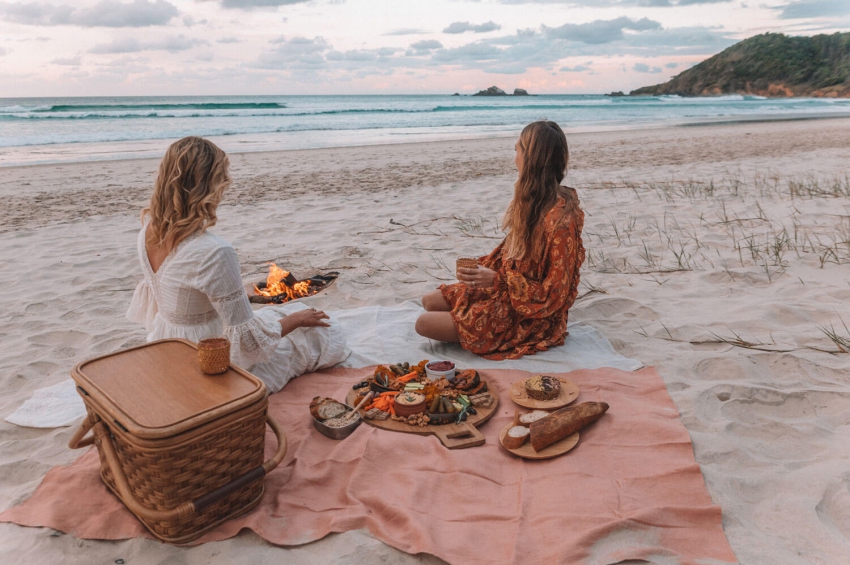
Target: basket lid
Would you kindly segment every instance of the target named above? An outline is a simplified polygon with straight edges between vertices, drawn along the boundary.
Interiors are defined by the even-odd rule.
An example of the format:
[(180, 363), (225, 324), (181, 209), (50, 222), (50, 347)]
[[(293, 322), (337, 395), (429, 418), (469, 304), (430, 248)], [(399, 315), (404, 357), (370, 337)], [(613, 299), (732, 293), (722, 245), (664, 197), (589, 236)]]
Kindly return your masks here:
[(232, 364), (224, 374), (209, 376), (201, 371), (197, 355), (197, 346), (191, 342), (179, 339), (168, 339), (153, 342), (86, 361), (74, 368), (72, 375), (81, 394), (86, 396), (105, 412), (101, 417), (112, 421), (137, 437), (151, 439), (169, 437), (193, 428), (262, 400), (267, 392), (265, 386), (258, 378)]

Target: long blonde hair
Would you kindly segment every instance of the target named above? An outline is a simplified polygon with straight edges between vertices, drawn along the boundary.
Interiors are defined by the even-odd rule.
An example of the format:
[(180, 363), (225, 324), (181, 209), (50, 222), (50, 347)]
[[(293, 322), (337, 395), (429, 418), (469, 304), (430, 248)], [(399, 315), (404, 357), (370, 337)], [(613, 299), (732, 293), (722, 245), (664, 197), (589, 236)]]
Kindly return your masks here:
[(141, 213), (143, 222), (146, 215), (150, 217), (150, 229), (146, 240), (149, 245), (166, 247), (172, 249), (192, 233), (206, 230), (217, 222), (216, 209), (222, 198), (223, 192), (230, 184), (229, 161), (225, 152), (208, 140), (198, 137), (186, 137), (170, 145), (161, 162), (150, 203)]
[(528, 253), (537, 258), (542, 252), (543, 240), (539, 224), (544, 214), (555, 204), (557, 197), (566, 195), (559, 185), (565, 177), (569, 159), (569, 152), (565, 134), (555, 121), (537, 121), (526, 126), (522, 131), (519, 138), (519, 146), (523, 153), (522, 168), (515, 184), (514, 196), (504, 215), (503, 228), (508, 232), (505, 241), (505, 249), (508, 255), (515, 259), (523, 259)]

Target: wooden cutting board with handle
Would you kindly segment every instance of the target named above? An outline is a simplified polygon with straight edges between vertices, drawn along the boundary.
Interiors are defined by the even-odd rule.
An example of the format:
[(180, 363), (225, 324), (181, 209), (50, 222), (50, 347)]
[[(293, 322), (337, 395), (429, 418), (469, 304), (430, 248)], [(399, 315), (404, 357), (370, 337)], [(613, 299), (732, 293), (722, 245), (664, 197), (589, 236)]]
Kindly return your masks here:
[[(468, 416), (466, 420), (458, 424), (430, 425), (423, 427), (415, 426), (390, 419), (384, 420), (372, 420), (363, 418), (364, 422), (374, 427), (390, 431), (421, 435), (434, 435), (449, 449), (459, 449), (478, 446), (485, 444), (485, 437), (477, 428), (491, 418), (495, 413), (499, 404), (498, 392), (488, 384), (488, 390), (494, 401), (490, 407), (476, 407), (477, 414)], [(358, 391), (351, 389), (346, 399), (346, 403), (353, 406), (358, 395)]]

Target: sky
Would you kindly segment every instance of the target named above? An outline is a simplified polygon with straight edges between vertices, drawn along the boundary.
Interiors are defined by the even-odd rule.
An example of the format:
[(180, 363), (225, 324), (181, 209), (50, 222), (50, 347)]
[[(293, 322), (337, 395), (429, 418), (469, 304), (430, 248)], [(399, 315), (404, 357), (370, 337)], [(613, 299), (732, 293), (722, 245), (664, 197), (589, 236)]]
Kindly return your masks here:
[(0, 0), (0, 97), (158, 95), (421, 94), (472, 93), (495, 84), (508, 91), (521, 87), (533, 94), (555, 93), (572, 94), (609, 92), (660, 83), (744, 38), (769, 31), (802, 36), (850, 30), (850, 0), (226, 0)]

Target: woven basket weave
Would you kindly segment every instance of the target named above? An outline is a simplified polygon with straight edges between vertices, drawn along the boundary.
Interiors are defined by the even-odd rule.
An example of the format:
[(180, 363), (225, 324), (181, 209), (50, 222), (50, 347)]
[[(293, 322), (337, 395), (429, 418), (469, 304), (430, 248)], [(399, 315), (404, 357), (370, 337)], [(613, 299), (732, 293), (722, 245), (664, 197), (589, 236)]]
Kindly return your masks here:
[[(102, 481), (157, 538), (170, 543), (188, 543), (228, 519), (248, 511), (258, 504), (263, 494), (263, 477), (283, 460), (287, 445), (282, 429), (267, 413), (268, 399), (265, 385), (251, 374), (233, 366), (213, 381), (199, 370), (196, 344), (184, 340), (161, 340), (80, 363), (72, 373), (87, 410), (87, 417), (68, 443), (72, 449), (96, 444), (100, 458)], [(264, 461), (265, 440), (267, 423), (277, 437), (277, 450), (271, 458)]]
[[(82, 447), (92, 441), (78, 441), (90, 428), (94, 428), (94, 443), (97, 447), (101, 462), (101, 477), (109, 489), (114, 492), (157, 538), (172, 543), (186, 543), (196, 539), (222, 522), (248, 511), (260, 502), (264, 490), (263, 477), (278, 462), (263, 463), (267, 401), (211, 423), (189, 433), (170, 438), (168, 442), (140, 441), (114, 425), (110, 426), (87, 404), (88, 418), (72, 441), (72, 447)], [(279, 453), (281, 460), (287, 444), (280, 432), (279, 437)]]
[(225, 338), (210, 338), (202, 339), (198, 344), (198, 357), (201, 369), (205, 373), (211, 375), (215, 375), (223, 373), (227, 370), (230, 364), (230, 342)]
[(470, 258), (458, 258), (456, 261), (456, 269), (465, 268), (472, 269), (477, 267), (478, 264), (476, 259)]

